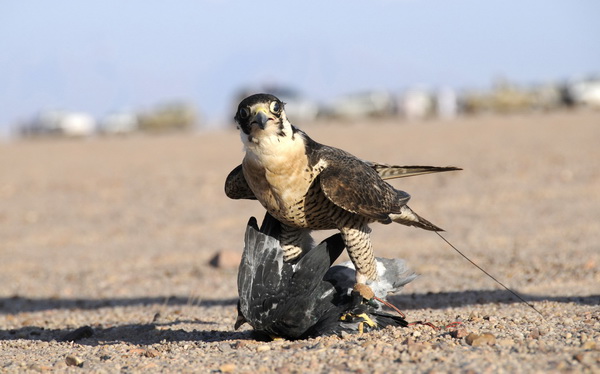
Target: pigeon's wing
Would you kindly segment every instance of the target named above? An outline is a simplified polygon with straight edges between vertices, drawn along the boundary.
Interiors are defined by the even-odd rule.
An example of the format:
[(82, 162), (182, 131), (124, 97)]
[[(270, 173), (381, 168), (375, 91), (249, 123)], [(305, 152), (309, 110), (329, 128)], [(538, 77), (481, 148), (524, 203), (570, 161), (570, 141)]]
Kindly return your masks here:
[(323, 280), (323, 276), (344, 249), (344, 243), (340, 234), (336, 234), (309, 251), (294, 265), (283, 264), (295, 268), (287, 282), (287, 286), (280, 296), (279, 303), (273, 313), (274, 322), (268, 329), (274, 335), (295, 339), (303, 336), (326, 315), (333, 313), (335, 316), (339, 316), (333, 303), (336, 294), (334, 286), (330, 283)]
[(376, 220), (389, 223), (390, 221), (389, 214), (397, 211), (410, 200), (410, 195), (403, 191), (397, 190), (382, 180), (374, 168), (344, 151), (329, 147), (324, 147), (319, 153), (319, 159), (325, 166), (319, 175), (319, 182), (322, 190), (328, 199), (344, 210)]
[(367, 161), (364, 162), (372, 167), (379, 175), (384, 180), (397, 178), (401, 178), (420, 175), (434, 173), (452, 171), (461, 170), (463, 169), (451, 166), (444, 167), (426, 166), (404, 166), (383, 164)]
[[(264, 324), (268, 324), (272, 322), (271, 310), (274, 304), (276, 306), (280, 294), (285, 291), (286, 284), (285, 280), (290, 277), (289, 273), (292, 269), (288, 267), (284, 267), (283, 256), (279, 241), (276, 237), (260, 232), (257, 228), (256, 220), (253, 216), (249, 222), (245, 236), (245, 245), (238, 273), (239, 310), (245, 319), (255, 328), (259, 328)], [(274, 224), (272, 229), (276, 229)]]
[(226, 180), (224, 189), (227, 196), (232, 199), (246, 199), (257, 200), (254, 194), (250, 188), (243, 174), (241, 163), (240, 165), (233, 169), (227, 177)]
[(245, 246), (238, 274), (238, 290), (240, 299), (238, 306), (238, 327), (244, 322), (248, 322), (256, 331), (292, 339), (300, 337), (324, 315), (331, 309), (335, 290), (331, 284), (323, 281), (323, 276), (332, 264), (343, 251), (344, 243), (339, 233), (330, 237), (301, 257), (295, 264), (285, 263), (279, 240), (280, 223), (267, 213), (259, 231), (255, 219), (251, 218), (247, 227), (245, 239)]

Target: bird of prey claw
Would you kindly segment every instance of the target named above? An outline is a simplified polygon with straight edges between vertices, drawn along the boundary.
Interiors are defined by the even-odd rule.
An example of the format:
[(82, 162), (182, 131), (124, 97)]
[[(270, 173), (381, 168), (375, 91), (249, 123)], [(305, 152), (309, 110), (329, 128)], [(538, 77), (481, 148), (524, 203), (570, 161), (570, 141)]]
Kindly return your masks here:
[[(300, 257), (294, 264), (283, 261), (283, 250), (280, 243), (281, 224), (267, 213), (260, 230), (255, 219), (251, 217), (246, 230), (244, 248), (238, 274), (238, 316), (235, 329), (248, 322), (256, 332), (271, 339), (281, 338), (298, 339), (326, 335), (362, 332), (389, 326), (408, 326), (407, 321), (401, 316), (382, 312), (381, 305), (368, 302), (357, 292), (353, 291), (355, 271), (350, 262), (343, 264), (331, 266), (345, 248), (340, 234), (333, 235)], [(407, 268), (403, 259), (377, 259), (376, 263), (381, 281), (373, 287), (378, 295), (385, 297), (389, 293), (395, 293), (417, 276)]]
[(408, 207), (409, 194), (391, 186), (384, 180), (423, 174), (459, 170), (455, 167), (409, 166), (386, 165), (362, 160), (345, 151), (318, 143), (290, 123), (286, 115), (283, 102), (273, 95), (257, 93), (242, 100), (238, 107), (235, 117), (245, 149), (245, 156), (241, 164), (228, 175), (225, 185), (226, 195), (233, 199), (256, 199), (282, 224), (280, 237), (285, 261), (294, 261), (311, 248), (310, 230), (339, 229), (351, 260), (356, 268), (356, 282), (363, 284), (377, 279), (376, 263), (371, 244), (369, 224), (375, 222), (387, 224), (395, 222), (437, 232), (442, 229), (421, 217)]

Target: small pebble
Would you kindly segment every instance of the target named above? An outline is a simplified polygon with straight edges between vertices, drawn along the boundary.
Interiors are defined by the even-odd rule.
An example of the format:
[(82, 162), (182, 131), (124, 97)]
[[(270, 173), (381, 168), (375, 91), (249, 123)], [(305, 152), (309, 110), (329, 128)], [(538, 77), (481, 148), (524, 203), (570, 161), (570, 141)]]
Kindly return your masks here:
[(596, 343), (590, 339), (582, 344), (582, 348), (585, 350), (595, 350), (596, 348)]
[(227, 250), (221, 250), (215, 254), (209, 262), (210, 265), (216, 268), (223, 269), (236, 269), (239, 267), (241, 260), (241, 253), (237, 251)]
[(257, 353), (258, 352), (264, 352), (272, 350), (270, 349), (272, 348), (268, 345), (261, 345), (256, 348)]
[(144, 353), (144, 356), (149, 358), (153, 358), (159, 356), (160, 354), (161, 353), (157, 350), (152, 348), (148, 348)]
[(496, 343), (496, 339), (494, 335), (490, 333), (484, 333), (480, 335), (474, 333), (470, 333), (465, 339), (466, 343), (472, 346), (494, 345)]
[(469, 334), (467, 330), (463, 328), (459, 328), (450, 332), (450, 336), (451, 336), (456, 339), (461, 339), (465, 337)]
[(573, 358), (574, 359), (579, 362), (586, 365), (593, 365), (594, 361), (595, 361), (592, 356), (589, 353), (581, 352), (574, 355)]
[(538, 329), (537, 328), (533, 328), (530, 333), (530, 337), (533, 339), (538, 339), (540, 336), (541, 335)]
[(507, 338), (503, 338), (505, 339), (498, 339), (496, 343), (501, 346), (508, 347), (510, 347), (514, 345), (515, 344), (513, 339)]
[(72, 366), (83, 367), (83, 365), (84, 361), (80, 358), (74, 355), (67, 355), (65, 359), (65, 364), (66, 362), (67, 366)]
[(228, 363), (224, 364), (219, 367), (219, 371), (223, 373), (230, 373), (235, 371), (236, 367), (236, 365), (232, 363)]

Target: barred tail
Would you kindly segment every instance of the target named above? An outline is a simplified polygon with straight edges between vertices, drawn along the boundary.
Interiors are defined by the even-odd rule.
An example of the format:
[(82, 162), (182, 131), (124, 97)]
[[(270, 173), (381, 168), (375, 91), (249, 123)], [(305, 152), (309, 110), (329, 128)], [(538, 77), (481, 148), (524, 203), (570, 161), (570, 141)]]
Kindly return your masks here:
[(421, 217), (413, 211), (407, 205), (403, 205), (399, 213), (393, 213), (389, 215), (392, 221), (405, 225), (419, 227), (419, 228), (431, 231), (445, 231), (432, 223), (425, 219)]
[(374, 163), (369, 164), (375, 169), (383, 180), (390, 179), (407, 177), (426, 174), (443, 172), (461, 170), (463, 169), (455, 167), (450, 166), (446, 167), (422, 166), (404, 166), (380, 164)]

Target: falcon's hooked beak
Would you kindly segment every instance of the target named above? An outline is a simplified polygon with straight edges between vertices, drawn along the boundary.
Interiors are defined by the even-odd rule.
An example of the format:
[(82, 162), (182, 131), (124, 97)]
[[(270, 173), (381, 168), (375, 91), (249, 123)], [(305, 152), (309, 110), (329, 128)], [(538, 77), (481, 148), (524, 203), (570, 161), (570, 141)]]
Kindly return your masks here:
[(250, 125), (257, 124), (260, 128), (260, 129), (264, 130), (268, 121), (273, 119), (270, 115), (268, 111), (269, 110), (262, 107), (260, 107), (253, 113), (253, 117), (250, 118)]

